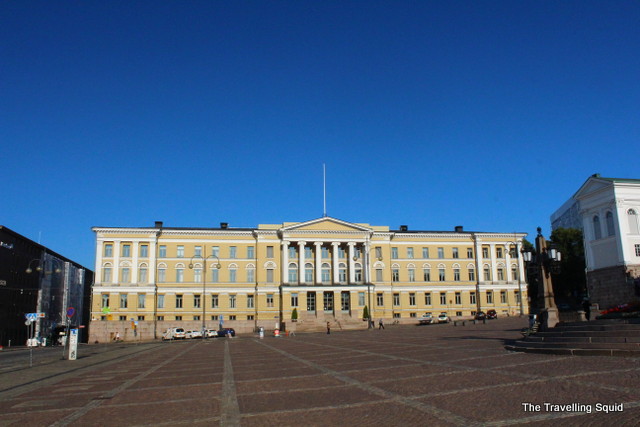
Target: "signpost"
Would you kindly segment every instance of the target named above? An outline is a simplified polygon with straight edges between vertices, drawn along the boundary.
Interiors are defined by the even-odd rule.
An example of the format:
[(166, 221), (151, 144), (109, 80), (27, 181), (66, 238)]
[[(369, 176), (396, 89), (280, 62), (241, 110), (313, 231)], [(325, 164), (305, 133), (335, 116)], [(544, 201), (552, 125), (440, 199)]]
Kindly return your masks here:
[(76, 360), (77, 356), (78, 334), (78, 330), (79, 329), (75, 328), (70, 330), (70, 337), (69, 344), (70, 348), (69, 353), (69, 360)]

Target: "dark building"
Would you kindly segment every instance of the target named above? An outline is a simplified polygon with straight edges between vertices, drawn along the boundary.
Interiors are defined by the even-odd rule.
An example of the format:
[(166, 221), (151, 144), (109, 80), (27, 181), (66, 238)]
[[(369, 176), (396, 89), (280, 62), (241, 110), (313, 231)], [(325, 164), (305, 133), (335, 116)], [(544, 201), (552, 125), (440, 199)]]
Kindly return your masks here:
[[(24, 346), (31, 334), (40, 339), (47, 339), (55, 342), (60, 330), (64, 330), (68, 326), (85, 328), (80, 333), (80, 341), (87, 342), (90, 315), (90, 300), (93, 272), (45, 247), (5, 227), (0, 224), (0, 346)], [(26, 313), (43, 313), (32, 327), (25, 325)], [(66, 314), (71, 306), (73, 309), (71, 318)]]

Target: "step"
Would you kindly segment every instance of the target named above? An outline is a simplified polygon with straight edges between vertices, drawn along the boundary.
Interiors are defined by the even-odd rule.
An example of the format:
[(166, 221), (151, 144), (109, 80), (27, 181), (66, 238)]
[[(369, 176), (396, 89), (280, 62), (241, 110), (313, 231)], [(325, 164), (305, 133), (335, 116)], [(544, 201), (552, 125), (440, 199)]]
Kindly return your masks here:
[(559, 331), (551, 330), (549, 331), (539, 332), (535, 335), (546, 337), (623, 337), (640, 338), (640, 332), (632, 331), (569, 331), (571, 332), (563, 331)]
[(604, 356), (627, 357), (640, 357), (640, 350), (603, 349), (591, 349), (569, 348), (557, 348), (553, 347), (533, 348), (515, 346), (511, 345), (508, 345), (504, 348), (509, 351), (549, 354), (581, 356)]
[(637, 343), (600, 343), (578, 342), (580, 343), (572, 342), (550, 342), (530, 341), (517, 341), (513, 343), (513, 346), (532, 348), (543, 348), (547, 347), (562, 348), (571, 348), (594, 349), (619, 349), (636, 350), (640, 351), (640, 345)]

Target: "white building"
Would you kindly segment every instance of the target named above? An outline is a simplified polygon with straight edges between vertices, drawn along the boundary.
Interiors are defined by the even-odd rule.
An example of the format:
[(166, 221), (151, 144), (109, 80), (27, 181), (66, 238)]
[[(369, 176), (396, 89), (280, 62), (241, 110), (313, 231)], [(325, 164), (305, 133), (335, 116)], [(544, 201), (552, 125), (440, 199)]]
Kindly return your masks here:
[(551, 218), (553, 228), (575, 226), (575, 215), (578, 214), (584, 235), (585, 257), (587, 272), (587, 285), (592, 302), (597, 303), (603, 308), (640, 299), (640, 225), (638, 216), (640, 212), (640, 179), (628, 179), (605, 178), (595, 173), (580, 188)]

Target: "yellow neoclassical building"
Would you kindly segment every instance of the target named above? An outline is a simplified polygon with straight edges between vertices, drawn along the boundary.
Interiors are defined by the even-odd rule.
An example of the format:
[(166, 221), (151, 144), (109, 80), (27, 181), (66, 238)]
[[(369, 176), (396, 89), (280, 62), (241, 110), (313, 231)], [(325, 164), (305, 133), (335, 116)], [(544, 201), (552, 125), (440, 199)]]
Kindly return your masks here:
[(410, 323), (429, 311), (435, 316), (445, 311), (451, 318), (473, 316), (477, 311), (495, 309), (499, 315), (527, 314), (527, 299), (522, 258), (517, 256), (526, 233), (469, 232), (458, 226), (452, 231), (417, 231), (405, 226), (393, 231), (389, 227), (347, 222), (329, 216), (304, 222), (262, 225), (255, 228), (233, 228), (224, 223), (217, 228), (166, 227), (159, 221), (152, 227), (94, 227), (96, 246), (95, 282), (92, 297), (91, 341), (105, 341), (118, 333), (124, 339), (161, 337), (163, 330), (170, 327), (199, 330), (203, 327), (217, 329), (221, 323), (241, 333), (253, 331), (260, 327), (302, 331), (323, 329), (329, 321), (333, 329), (366, 328), (366, 312), (377, 321)]

